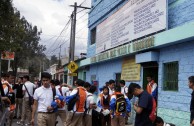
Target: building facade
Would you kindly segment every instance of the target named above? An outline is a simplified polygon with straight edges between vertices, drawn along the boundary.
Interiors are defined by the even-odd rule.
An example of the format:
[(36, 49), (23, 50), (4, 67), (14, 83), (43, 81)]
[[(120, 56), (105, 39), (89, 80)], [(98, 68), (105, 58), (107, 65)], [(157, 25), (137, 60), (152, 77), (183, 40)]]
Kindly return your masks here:
[[(89, 22), (88, 26), (90, 31), (88, 37), (89, 38), (87, 52), (87, 59), (80, 61), (80, 67), (87, 67), (86, 72), (86, 81), (91, 82), (97, 81), (99, 87), (103, 86), (105, 82), (111, 79), (117, 80), (123, 79), (127, 81), (127, 85), (131, 82), (135, 82), (145, 87), (147, 83), (146, 80), (146, 76), (151, 74), (158, 84), (158, 115), (162, 117), (167, 122), (173, 123), (177, 126), (188, 126), (190, 121), (189, 104), (190, 106), (191, 91), (188, 87), (188, 77), (194, 74), (194, 7), (194, 0), (163, 0), (161, 6), (157, 6), (158, 1), (152, 0), (147, 0), (151, 3), (145, 1), (121, 0), (92, 0), (92, 8), (89, 14)], [(111, 34), (118, 36), (112, 36), (112, 42), (118, 42), (117, 38), (121, 38), (129, 32), (121, 33), (119, 31), (127, 30), (128, 27), (121, 27), (122, 21), (130, 17), (123, 18), (122, 15), (123, 15), (122, 11), (130, 5), (134, 7), (132, 10), (140, 5), (144, 5), (132, 13), (138, 17), (132, 21), (141, 22), (142, 18), (140, 13), (144, 13), (141, 8), (147, 8), (150, 3), (150, 8), (158, 8), (155, 12), (160, 16), (165, 13), (157, 11), (160, 10), (166, 1), (165, 9), (166, 17), (164, 24), (165, 28), (154, 32), (150, 32), (148, 35), (140, 34), (143, 30), (151, 28), (147, 28), (137, 27), (142, 24), (135, 24), (135, 35), (134, 39), (129, 40), (119, 44), (112, 44), (113, 46), (109, 49), (109, 45), (105, 43), (110, 39), (102, 39), (107, 33), (107, 29), (112, 28)], [(99, 42), (105, 42), (101, 49)], [(110, 27), (110, 23), (119, 21)], [(122, 25), (126, 26), (130, 23), (130, 21)], [(115, 24), (119, 24), (121, 25), (115, 28)], [(157, 19), (150, 23), (152, 23), (158, 21)], [(153, 18), (149, 18), (148, 21), (153, 19), (155, 16)], [(130, 9), (129, 11), (123, 13), (130, 13)], [(106, 30), (100, 34), (100, 31)], [(113, 32), (117, 31), (117, 33)]]

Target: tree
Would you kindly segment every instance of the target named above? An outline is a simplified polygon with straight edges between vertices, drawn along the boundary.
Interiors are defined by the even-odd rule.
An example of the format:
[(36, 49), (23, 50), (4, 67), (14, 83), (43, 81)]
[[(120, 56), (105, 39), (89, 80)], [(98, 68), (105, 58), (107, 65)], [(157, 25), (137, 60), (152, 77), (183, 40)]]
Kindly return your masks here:
[(57, 62), (59, 62), (57, 57), (55, 56), (57, 55), (53, 55), (52, 57), (51, 55), (50, 65), (57, 64), (59, 63)]

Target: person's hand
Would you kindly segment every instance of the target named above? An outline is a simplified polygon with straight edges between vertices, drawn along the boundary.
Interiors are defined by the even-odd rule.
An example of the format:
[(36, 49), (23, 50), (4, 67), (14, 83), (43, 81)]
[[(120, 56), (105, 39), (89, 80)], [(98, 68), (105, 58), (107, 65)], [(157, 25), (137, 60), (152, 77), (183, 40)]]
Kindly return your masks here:
[(32, 118), (30, 122), (32, 126), (34, 126), (34, 119)]
[(47, 107), (48, 112), (49, 112), (53, 111), (53, 107), (49, 106), (50, 107)]
[(191, 124), (193, 125), (191, 126), (194, 126), (194, 118)]

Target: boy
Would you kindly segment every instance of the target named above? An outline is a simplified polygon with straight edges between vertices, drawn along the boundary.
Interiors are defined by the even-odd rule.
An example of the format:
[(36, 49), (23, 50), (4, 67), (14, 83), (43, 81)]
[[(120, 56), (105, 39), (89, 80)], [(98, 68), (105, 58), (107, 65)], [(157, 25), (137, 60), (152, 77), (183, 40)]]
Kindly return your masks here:
[(125, 126), (125, 118), (126, 114), (129, 115), (131, 111), (131, 107), (129, 99), (128, 100), (127, 96), (123, 95), (121, 92), (121, 88), (120, 86), (116, 86), (115, 88), (115, 92), (111, 97), (110, 103), (111, 121), (111, 126)]

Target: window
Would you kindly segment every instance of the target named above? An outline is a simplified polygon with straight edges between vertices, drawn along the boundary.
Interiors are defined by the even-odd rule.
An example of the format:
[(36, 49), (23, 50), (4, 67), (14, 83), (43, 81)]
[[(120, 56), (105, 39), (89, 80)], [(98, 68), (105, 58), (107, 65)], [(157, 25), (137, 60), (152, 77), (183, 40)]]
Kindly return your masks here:
[(91, 45), (95, 43), (96, 43), (96, 28), (95, 28), (91, 30)]
[(165, 63), (164, 66), (164, 75), (163, 86), (163, 90), (170, 91), (178, 91), (178, 65), (179, 67), (178, 62), (171, 62), (169, 63)]

